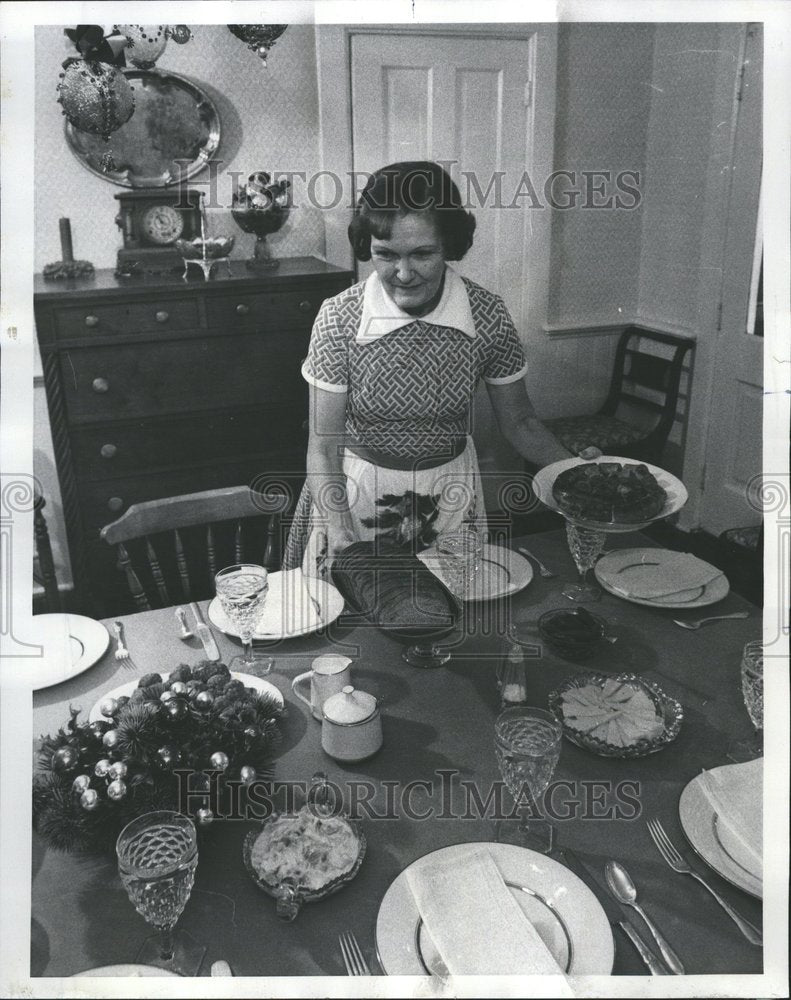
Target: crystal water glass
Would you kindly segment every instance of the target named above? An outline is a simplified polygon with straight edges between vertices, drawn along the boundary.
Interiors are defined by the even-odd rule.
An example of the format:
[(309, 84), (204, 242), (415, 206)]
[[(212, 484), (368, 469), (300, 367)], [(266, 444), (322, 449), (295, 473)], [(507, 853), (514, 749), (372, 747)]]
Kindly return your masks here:
[(482, 564), (483, 542), (479, 533), (472, 525), (464, 525), (458, 529), (440, 534), (436, 543), (436, 547), (440, 568), (449, 588), (456, 596), (464, 598), (469, 596), (472, 592)]
[(137, 957), (139, 962), (158, 966), (185, 975), (196, 975), (205, 950), (184, 933), (175, 934), (175, 927), (191, 894), (198, 860), (197, 839), (194, 824), (186, 815), (171, 811), (157, 811), (139, 816), (124, 827), (116, 842), (119, 876), (136, 911), (159, 932), (145, 941)]
[(575, 602), (593, 601), (601, 599), (601, 592), (597, 585), (587, 583), (587, 574), (595, 565), (604, 547), (606, 536), (604, 531), (579, 526), (567, 520), (566, 525), (567, 540), (569, 549), (579, 574), (579, 581), (565, 586), (562, 591), (562, 595)]
[(243, 653), (233, 659), (230, 665), (240, 671), (258, 675), (269, 674), (275, 661), (272, 657), (255, 653), (253, 647), (253, 637), (267, 598), (268, 588), (268, 574), (264, 567), (253, 564), (236, 564), (220, 570), (215, 577), (216, 592), (222, 608), (234, 629), (238, 633), (243, 645)]
[(560, 756), (562, 728), (556, 716), (545, 710), (528, 706), (517, 706), (504, 710), (497, 718), (495, 724), (495, 751), (501, 775), (514, 800), (519, 817), (518, 822), (508, 819), (498, 825), (498, 840), (548, 852), (552, 849), (554, 838), (554, 827), (540, 816), (539, 800), (550, 784)]
[(752, 640), (745, 645), (741, 663), (741, 678), (743, 699), (754, 728), (758, 731), (763, 730), (763, 644), (761, 640)]

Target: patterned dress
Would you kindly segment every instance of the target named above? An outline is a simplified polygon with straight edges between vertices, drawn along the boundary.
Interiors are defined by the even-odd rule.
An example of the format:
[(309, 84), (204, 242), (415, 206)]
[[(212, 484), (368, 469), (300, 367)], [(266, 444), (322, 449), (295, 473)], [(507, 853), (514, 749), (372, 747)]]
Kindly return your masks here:
[[(346, 394), (346, 448), (343, 459), (350, 513), (350, 540), (385, 538), (420, 552), (441, 533), (467, 521), (486, 526), (477, 457), (470, 433), (473, 400), (479, 381), (503, 385), (523, 378), (528, 368), (517, 332), (502, 299), (447, 267), (441, 301), (431, 313), (418, 319), (404, 312), (388, 297), (376, 274), (324, 302), (314, 325), (308, 356), (302, 368), (304, 379), (323, 390)], [(328, 552), (326, 533), (318, 523), (307, 483), (298, 502), (284, 558), (285, 569), (301, 565), (308, 575), (325, 575)], [(375, 464), (354, 453), (355, 444), (386, 459)], [(434, 466), (421, 469), (421, 458)], [(436, 465), (444, 455), (449, 461)]]

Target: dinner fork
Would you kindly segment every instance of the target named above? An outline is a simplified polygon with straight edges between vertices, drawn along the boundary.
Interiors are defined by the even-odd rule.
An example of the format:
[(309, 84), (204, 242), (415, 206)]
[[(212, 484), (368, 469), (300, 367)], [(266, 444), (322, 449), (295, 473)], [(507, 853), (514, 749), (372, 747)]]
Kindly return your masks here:
[(694, 621), (685, 621), (673, 619), (673, 622), (678, 626), (690, 630), (698, 630), (702, 625), (712, 621), (730, 619), (744, 619), (749, 617), (749, 611), (741, 611), (730, 614), (708, 617)]
[(540, 575), (545, 578), (553, 578), (556, 574), (549, 570), (535, 555), (525, 548), (520, 546), (517, 550), (522, 554), (533, 560), (538, 566)]
[(130, 654), (124, 643), (123, 636), (123, 624), (119, 621), (115, 621), (113, 623), (117, 641), (117, 647), (114, 655), (116, 660), (124, 660), (129, 659)]
[(348, 976), (369, 976), (371, 973), (368, 965), (362, 954), (355, 936), (353, 932), (345, 932), (339, 936), (339, 941), (344, 962)]
[(747, 940), (756, 945), (762, 945), (762, 933), (756, 927), (743, 917), (701, 876), (693, 869), (677, 850), (667, 835), (660, 821), (655, 819), (647, 821), (648, 830), (660, 854), (669, 867), (678, 873), (691, 875), (704, 886), (737, 925)]

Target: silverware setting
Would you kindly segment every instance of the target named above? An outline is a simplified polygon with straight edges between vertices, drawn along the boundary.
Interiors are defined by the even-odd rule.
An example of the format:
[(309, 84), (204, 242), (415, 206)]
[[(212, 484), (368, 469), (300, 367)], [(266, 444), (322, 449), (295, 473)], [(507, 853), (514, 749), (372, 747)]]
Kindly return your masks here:
[(647, 821), (647, 827), (656, 847), (666, 864), (677, 873), (690, 875), (703, 885), (737, 925), (746, 939), (755, 945), (762, 945), (762, 933), (755, 926), (742, 916), (700, 875), (693, 869), (677, 850), (667, 835), (660, 821), (653, 819)]
[(656, 957), (650, 949), (645, 943), (639, 934), (627, 921), (623, 920), (618, 925), (633, 944), (644, 963), (652, 975), (668, 975), (667, 969)]
[(683, 975), (685, 970), (681, 961), (653, 921), (637, 902), (637, 890), (626, 869), (618, 862), (611, 860), (605, 864), (605, 878), (611, 893), (619, 902), (632, 908), (640, 915), (648, 928), (668, 968), (676, 975)]
[(130, 653), (124, 643), (123, 634), (123, 624), (119, 621), (114, 621), (113, 625), (116, 637), (116, 649), (114, 655), (116, 660), (125, 660), (130, 658)]
[(545, 578), (553, 578), (556, 574), (549, 570), (535, 555), (525, 548), (520, 546), (518, 548), (518, 552), (533, 560), (538, 566), (540, 575)]
[(180, 626), (180, 638), (185, 641), (194, 637), (194, 633), (188, 628), (185, 610), (181, 607), (177, 607), (174, 613), (176, 619)]
[(682, 628), (690, 630), (697, 630), (703, 625), (709, 622), (721, 620), (736, 619), (744, 619), (748, 618), (750, 613), (747, 610), (725, 615), (712, 616), (692, 621), (685, 621), (673, 619), (674, 624)]
[(339, 942), (345, 967), (349, 976), (367, 976), (371, 975), (369, 967), (363, 955), (353, 932), (343, 932), (339, 937)]
[(200, 608), (197, 602), (191, 602), (190, 606), (196, 619), (195, 631), (203, 646), (205, 654), (208, 660), (217, 662), (220, 658), (220, 653), (216, 642), (210, 628), (205, 622)]

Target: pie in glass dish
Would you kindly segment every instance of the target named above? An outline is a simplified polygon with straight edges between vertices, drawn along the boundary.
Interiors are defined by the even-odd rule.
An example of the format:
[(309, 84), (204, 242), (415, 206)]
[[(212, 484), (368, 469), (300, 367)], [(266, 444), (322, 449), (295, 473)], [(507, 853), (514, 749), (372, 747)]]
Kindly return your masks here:
[(580, 520), (605, 523), (624, 524), (646, 522), (658, 516), (665, 504), (668, 495), (645, 464), (630, 464), (615, 462), (600, 462), (576, 465), (558, 474), (552, 488), (553, 498), (562, 512)]

